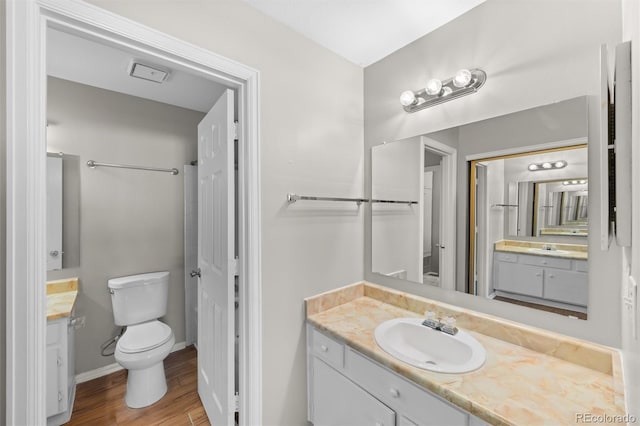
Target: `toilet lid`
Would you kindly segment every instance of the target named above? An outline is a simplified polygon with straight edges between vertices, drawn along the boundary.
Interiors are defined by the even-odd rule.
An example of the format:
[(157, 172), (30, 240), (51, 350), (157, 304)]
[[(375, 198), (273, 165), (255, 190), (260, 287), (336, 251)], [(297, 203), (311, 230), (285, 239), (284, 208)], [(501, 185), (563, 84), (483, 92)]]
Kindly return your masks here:
[(159, 321), (151, 321), (151, 322), (128, 326), (126, 331), (118, 341), (119, 350), (124, 353), (136, 353), (156, 348), (167, 342), (172, 337), (172, 331), (169, 326)]

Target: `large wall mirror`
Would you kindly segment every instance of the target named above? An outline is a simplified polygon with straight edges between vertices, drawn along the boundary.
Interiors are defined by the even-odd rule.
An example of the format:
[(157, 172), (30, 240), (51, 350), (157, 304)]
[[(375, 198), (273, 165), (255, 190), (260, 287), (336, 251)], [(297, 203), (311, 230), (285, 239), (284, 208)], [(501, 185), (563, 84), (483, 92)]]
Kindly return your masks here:
[[(399, 279), (542, 310), (586, 320), (588, 301), (588, 260), (589, 196), (587, 97), (580, 97), (428, 134), (374, 146), (371, 150), (371, 240), (372, 272)], [(395, 201), (381, 204), (377, 199)]]

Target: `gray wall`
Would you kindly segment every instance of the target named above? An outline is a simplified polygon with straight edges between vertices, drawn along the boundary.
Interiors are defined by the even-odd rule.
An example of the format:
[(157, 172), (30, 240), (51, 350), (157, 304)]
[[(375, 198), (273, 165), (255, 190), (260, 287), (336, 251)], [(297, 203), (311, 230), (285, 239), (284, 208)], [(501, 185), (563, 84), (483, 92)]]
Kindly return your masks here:
[[(0, 166), (0, 206), (0, 423), (3, 423), (5, 418), (6, 388), (6, 381), (5, 376), (6, 368), (5, 364), (6, 336), (6, 296), (6, 236), (5, 232), (6, 222), (6, 169), (5, 165), (6, 155), (6, 113), (5, 109), (6, 101), (6, 75), (5, 68), (6, 64), (5, 55), (5, 30), (0, 31)], [(6, 4), (5, 0), (0, 0), (0, 20), (3, 30), (5, 27), (5, 10)]]
[(207, 0), (169, 0), (150, 2), (146, 0), (117, 1), (91, 0), (94, 4), (260, 70), (261, 127), (260, 131), (261, 166), (263, 356), (263, 425), (300, 425), (306, 422), (306, 372), (303, 298), (363, 279), (363, 207), (341, 203), (321, 204), (310, 202), (288, 206), (285, 200), (287, 192), (315, 195), (363, 196), (363, 70), (278, 23), (240, 0), (213, 1)]
[[(621, 40), (621, 4), (615, 0), (596, 0), (580, 2), (579, 7), (572, 1), (506, 0), (488, 0), (455, 20), (365, 69), (365, 159), (369, 160), (369, 148), (382, 142), (424, 134), (567, 99), (599, 93), (599, 47), (602, 43), (615, 44)], [(620, 346), (620, 287), (591, 286), (589, 320), (585, 322), (533, 310), (509, 306), (458, 293), (449, 293), (379, 277), (370, 273), (370, 254), (365, 250), (365, 278), (376, 282), (548, 329), (614, 346)], [(399, 94), (406, 89), (416, 90), (424, 86), (427, 77), (448, 78), (459, 68), (481, 67), (488, 73), (488, 80), (478, 93), (412, 114), (405, 113), (399, 104)], [(611, 282), (610, 275), (620, 276), (620, 251), (614, 247), (610, 252), (598, 252), (598, 225), (593, 230), (590, 273), (594, 283)], [(458, 155), (459, 180), (465, 175), (464, 156), (474, 149), (473, 145), (465, 147), (460, 143)], [(466, 179), (458, 181), (458, 207), (466, 210)], [(458, 234), (466, 234), (466, 219), (458, 217)], [(458, 237), (458, 256), (465, 254), (464, 240)], [(591, 119), (589, 133), (597, 136), (598, 125)], [(365, 248), (370, 243), (367, 218)], [(590, 170), (595, 169), (594, 159), (590, 158)], [(369, 165), (367, 161), (364, 174), (368, 177)]]
[(173, 176), (169, 174), (110, 168), (91, 169), (85, 165), (88, 160), (181, 169), (183, 165), (197, 158), (197, 124), (205, 114), (198, 112), (54, 78), (48, 78), (48, 150), (80, 156), (80, 267), (49, 272), (48, 279), (72, 276), (79, 276), (79, 293), (75, 315), (86, 317), (86, 327), (76, 330), (76, 372), (81, 373), (114, 363), (114, 358), (101, 356), (99, 346), (114, 335), (115, 327), (107, 284), (109, 278), (163, 270), (170, 271), (168, 311), (164, 319), (173, 330), (177, 343), (185, 340), (183, 236), (183, 173)]

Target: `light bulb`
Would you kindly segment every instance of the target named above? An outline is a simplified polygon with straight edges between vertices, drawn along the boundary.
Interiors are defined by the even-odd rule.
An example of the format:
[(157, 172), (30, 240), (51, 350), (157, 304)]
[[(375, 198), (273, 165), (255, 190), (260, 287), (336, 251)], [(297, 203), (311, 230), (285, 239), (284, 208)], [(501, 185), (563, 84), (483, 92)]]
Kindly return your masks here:
[(577, 184), (580, 183), (576, 180), (572, 180), (571, 183), (573, 184)]
[(554, 166), (557, 168), (562, 168), (566, 166), (568, 164), (564, 161), (558, 161), (554, 163)]
[(412, 105), (416, 103), (416, 99), (415, 95), (412, 91), (408, 90), (408, 91), (403, 92), (400, 97), (400, 102), (402, 106), (408, 106)]
[(542, 168), (547, 169), (548, 169), (552, 168), (552, 164), (548, 162), (546, 162), (542, 164)]
[(532, 171), (538, 170), (538, 165), (534, 164), (530, 164), (528, 167), (529, 170)]
[(580, 184), (584, 184), (588, 182), (585, 180), (580, 180), (579, 182)]
[(568, 185), (571, 183), (569, 181), (565, 181), (564, 180), (563, 185)]
[(461, 88), (466, 86), (471, 82), (472, 76), (471, 72), (466, 69), (462, 69), (458, 71), (453, 79), (453, 85), (456, 87)]
[(439, 95), (442, 89), (442, 82), (438, 79), (430, 79), (427, 83), (425, 87), (425, 90), (428, 95)]

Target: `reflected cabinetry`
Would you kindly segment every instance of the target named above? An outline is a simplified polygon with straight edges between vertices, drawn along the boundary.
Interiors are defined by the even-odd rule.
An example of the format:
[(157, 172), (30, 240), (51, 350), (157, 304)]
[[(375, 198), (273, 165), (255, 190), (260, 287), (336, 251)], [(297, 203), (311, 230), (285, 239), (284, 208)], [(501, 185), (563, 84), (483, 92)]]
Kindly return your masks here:
[(585, 310), (588, 302), (588, 285), (587, 260), (521, 254), (502, 252), (494, 252), (493, 277), (493, 285), (496, 295), (500, 296), (509, 297), (560, 308)]

